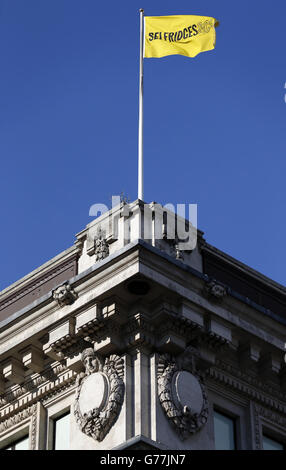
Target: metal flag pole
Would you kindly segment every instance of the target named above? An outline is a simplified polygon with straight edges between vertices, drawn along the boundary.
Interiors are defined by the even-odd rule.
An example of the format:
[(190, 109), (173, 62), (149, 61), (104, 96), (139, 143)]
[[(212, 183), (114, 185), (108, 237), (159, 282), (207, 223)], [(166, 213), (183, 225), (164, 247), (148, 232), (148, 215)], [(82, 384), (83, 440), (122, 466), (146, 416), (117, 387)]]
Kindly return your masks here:
[(140, 55), (139, 78), (139, 112), (138, 135), (138, 199), (143, 200), (144, 196), (143, 185), (143, 57), (144, 35), (144, 10), (140, 9)]

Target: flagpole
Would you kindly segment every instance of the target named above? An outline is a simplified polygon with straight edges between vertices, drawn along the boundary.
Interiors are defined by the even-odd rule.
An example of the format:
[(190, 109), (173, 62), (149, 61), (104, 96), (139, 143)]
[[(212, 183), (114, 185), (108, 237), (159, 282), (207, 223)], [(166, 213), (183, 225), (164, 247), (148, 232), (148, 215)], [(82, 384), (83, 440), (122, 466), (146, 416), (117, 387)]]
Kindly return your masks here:
[(144, 35), (144, 10), (140, 9), (140, 54), (139, 77), (139, 111), (138, 134), (138, 199), (143, 200), (144, 196), (143, 185), (143, 57)]

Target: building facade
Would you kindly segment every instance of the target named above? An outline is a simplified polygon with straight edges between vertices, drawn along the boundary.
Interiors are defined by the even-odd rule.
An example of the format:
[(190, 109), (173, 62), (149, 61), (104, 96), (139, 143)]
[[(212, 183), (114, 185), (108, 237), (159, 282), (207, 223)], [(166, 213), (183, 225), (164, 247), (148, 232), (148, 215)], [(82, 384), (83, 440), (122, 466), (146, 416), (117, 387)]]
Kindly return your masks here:
[(174, 236), (169, 238), (166, 228), (173, 216), (155, 203), (147, 205), (138, 200), (130, 204), (121, 203), (113, 211), (103, 214), (79, 233), (73, 246), (0, 293), (0, 449), (86, 449), (90, 450), (153, 449), (191, 450), (230, 449), (283, 449), (286, 442), (286, 372), (284, 359), (286, 335), (286, 289), (207, 243), (200, 231), (196, 233), (197, 243), (185, 248), (177, 234), (180, 224), (190, 230), (189, 223), (176, 218)]

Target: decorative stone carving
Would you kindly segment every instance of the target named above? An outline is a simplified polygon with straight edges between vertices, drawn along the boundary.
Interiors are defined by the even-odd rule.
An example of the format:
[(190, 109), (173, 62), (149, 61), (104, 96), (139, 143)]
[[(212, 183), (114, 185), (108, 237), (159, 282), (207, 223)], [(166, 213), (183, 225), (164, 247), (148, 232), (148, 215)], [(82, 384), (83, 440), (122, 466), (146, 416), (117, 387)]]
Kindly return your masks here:
[(69, 371), (66, 375), (65, 381), (62, 383), (60, 387), (53, 389), (45, 394), (42, 400), (42, 404), (45, 406), (51, 399), (58, 395), (62, 395), (65, 391), (75, 387), (76, 377), (75, 373), (73, 371)]
[(271, 409), (267, 409), (267, 408), (260, 405), (255, 404), (255, 409), (259, 416), (260, 416), (280, 426), (284, 429), (285, 429), (286, 425), (286, 420), (285, 416), (282, 416), (281, 413), (281, 409), (279, 414), (275, 412)]
[(37, 414), (38, 416), (37, 409), (37, 404), (34, 404), (32, 413), (30, 429), (30, 449), (32, 450), (36, 450), (37, 442)]
[(85, 373), (78, 374), (77, 383), (77, 388), (74, 407), (74, 414), (78, 425), (81, 431), (87, 435), (98, 441), (102, 441), (110, 430), (117, 419), (124, 399), (124, 383), (122, 379), (124, 371), (123, 359), (116, 355), (112, 355), (104, 360), (100, 355), (96, 354), (92, 348), (86, 348), (82, 354), (82, 361), (85, 367)]
[[(63, 365), (59, 364), (46, 373), (45, 371), (43, 376), (39, 376), (25, 383), (23, 387), (18, 388), (5, 394), (0, 401), (1, 410), (0, 411), (0, 421), (14, 415), (20, 409), (25, 409), (36, 400), (41, 400), (43, 404), (52, 396), (61, 393), (70, 387), (74, 386), (76, 375), (73, 371), (67, 370), (60, 374), (63, 370)], [(49, 380), (49, 384), (47, 386), (47, 380)]]
[(207, 295), (209, 297), (216, 300), (222, 300), (228, 293), (228, 289), (222, 285), (217, 282), (213, 280), (208, 282), (207, 283), (205, 287), (205, 292)]
[(109, 256), (109, 246), (106, 239), (102, 237), (104, 236), (102, 234), (101, 231), (97, 238), (96, 237), (94, 241), (95, 247), (95, 261), (99, 261)]
[(179, 245), (176, 244), (175, 247), (176, 259), (180, 260), (184, 260), (184, 256), (182, 251), (179, 249)]
[(23, 410), (22, 410), (13, 416), (9, 417), (1, 422), (0, 425), (0, 432), (4, 432), (12, 427), (17, 425), (26, 419), (31, 417), (31, 416), (35, 415), (37, 406), (38, 405), (34, 404), (30, 406)]
[(109, 243), (115, 240), (114, 236), (106, 237), (106, 231), (99, 226), (96, 231), (89, 235), (87, 242), (87, 255), (91, 256), (95, 255), (95, 262), (99, 261), (109, 256)]
[(109, 256), (109, 245), (116, 241), (118, 238), (118, 230), (117, 226), (119, 215), (119, 213), (113, 221), (111, 225), (103, 227), (99, 226), (91, 226), (89, 230), (88, 229), (86, 248), (86, 252), (89, 257), (95, 255), (95, 261), (99, 261)]
[[(166, 229), (164, 225), (163, 232), (163, 239), (164, 241), (169, 243), (170, 251), (170, 255), (174, 257), (178, 260), (184, 261), (184, 256), (183, 252), (180, 248), (179, 245), (179, 241), (178, 237), (175, 237), (175, 239), (168, 239), (167, 236), (167, 232), (165, 232)], [(160, 249), (163, 251), (165, 251), (165, 249), (164, 245), (160, 244), (159, 245)]]
[(208, 376), (212, 379), (224, 385), (229, 389), (240, 392), (239, 394), (255, 400), (256, 402), (260, 402), (269, 407), (285, 415), (286, 415), (286, 406), (284, 405), (286, 394), (282, 393), (276, 388), (267, 383), (261, 381), (259, 376), (255, 377), (221, 360), (216, 359), (216, 367), (211, 367), (207, 372)]
[(59, 306), (63, 306), (72, 304), (76, 299), (77, 295), (70, 285), (69, 283), (64, 283), (64, 284), (60, 286), (53, 291), (53, 298), (58, 302)]
[(177, 361), (168, 354), (160, 355), (158, 367), (158, 395), (160, 403), (167, 417), (173, 425), (182, 440), (186, 439), (189, 435), (198, 432), (208, 420), (208, 403), (204, 386), (201, 378), (194, 370), (194, 360), (192, 356), (192, 351), (186, 350), (187, 355), (183, 354)]

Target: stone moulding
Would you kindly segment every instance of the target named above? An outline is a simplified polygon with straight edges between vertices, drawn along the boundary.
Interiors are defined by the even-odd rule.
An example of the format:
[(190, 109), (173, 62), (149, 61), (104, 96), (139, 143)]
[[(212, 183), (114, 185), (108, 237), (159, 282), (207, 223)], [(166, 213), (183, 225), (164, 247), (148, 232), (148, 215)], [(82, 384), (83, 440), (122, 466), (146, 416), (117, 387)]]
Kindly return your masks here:
[(22, 384), (20, 385), (13, 391), (9, 390), (9, 391), (0, 395), (0, 408), (5, 405), (19, 399), (28, 392), (38, 393), (39, 387), (43, 384), (48, 380), (52, 382), (58, 379), (60, 374), (67, 371), (67, 366), (63, 363), (58, 363), (52, 367), (45, 369), (39, 374), (37, 374), (35, 378), (30, 378)]
[(30, 449), (32, 450), (36, 450), (37, 442), (37, 404), (35, 404), (34, 406), (33, 404), (33, 408), (31, 420), (31, 425), (30, 444)]
[(274, 412), (273, 411), (255, 403), (253, 403), (252, 407), (253, 411), (254, 421), (254, 444), (256, 450), (263, 450), (262, 437), (262, 427), (261, 418), (266, 420), (266, 421), (270, 422), (276, 426), (280, 426), (284, 431), (286, 428), (286, 418)]
[(285, 429), (286, 429), (286, 418), (276, 413), (271, 410), (256, 404), (255, 405), (255, 410), (258, 415), (259, 416), (264, 418), (280, 426)]
[(8, 418), (4, 420), (0, 423), (0, 432), (2, 433), (7, 430), (16, 425), (27, 419), (27, 418), (34, 417), (34, 421), (36, 418), (35, 419), (36, 416), (37, 406), (38, 405), (34, 404), (32, 405), (25, 408), (27, 409), (22, 410), (13, 416)]
[[(76, 373), (72, 371), (68, 370), (62, 375), (47, 383), (47, 381), (42, 385), (27, 394), (22, 396), (22, 399), (20, 396), (16, 398), (15, 397), (11, 404), (10, 400), (0, 411), (0, 423), (11, 415), (11, 417), (21, 410), (25, 411), (28, 407), (40, 400), (44, 403), (46, 401), (54, 395), (59, 394), (74, 384), (76, 377)], [(23, 389), (19, 388), (19, 392)]]
[(247, 374), (240, 371), (228, 364), (226, 364), (222, 361), (217, 361), (216, 366), (210, 368), (207, 372), (209, 378), (221, 383), (226, 387), (235, 390), (253, 400), (275, 410), (284, 415), (286, 414), (286, 408), (283, 403), (285, 399), (285, 394), (280, 393), (269, 385), (263, 383)]
[(259, 414), (255, 405), (252, 405), (254, 420), (254, 440), (255, 450), (261, 450), (262, 448), (262, 444), (261, 425), (259, 417)]
[(24, 287), (17, 289), (1, 302), (0, 303), (0, 311), (2, 310), (14, 302), (20, 299), (36, 289), (40, 287), (53, 278), (65, 271), (76, 262), (77, 256), (78, 255), (74, 255), (65, 262), (54, 268), (50, 271), (48, 271), (40, 276), (36, 280), (32, 280)]
[[(178, 361), (167, 354), (159, 356), (157, 381), (158, 385), (158, 395), (160, 403), (168, 419), (174, 427), (182, 440), (197, 432), (206, 424), (208, 417), (208, 403), (204, 385), (200, 376), (191, 369), (184, 367), (184, 361)], [(184, 371), (186, 374), (185, 378), (196, 385), (197, 389), (200, 390), (202, 400), (199, 411), (193, 409), (193, 407), (185, 405), (178, 397), (174, 384), (179, 374)], [(190, 388), (189, 393), (191, 399), (192, 390)]]
[[(87, 348), (82, 353), (82, 361), (85, 366), (85, 372), (78, 375), (77, 382), (77, 387), (74, 404), (74, 413), (76, 421), (81, 431), (88, 436), (100, 442), (104, 439), (118, 418), (122, 405), (124, 397), (124, 383), (122, 378), (124, 373), (124, 364), (123, 359), (116, 355), (112, 355), (105, 359), (95, 353), (92, 348)], [(91, 401), (94, 400), (95, 404)]]

